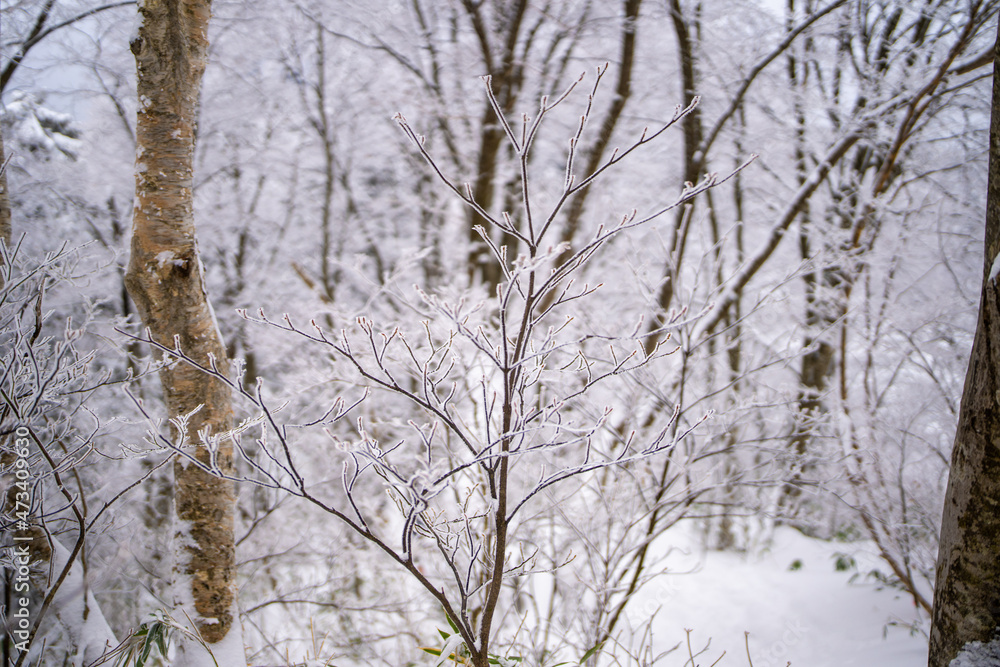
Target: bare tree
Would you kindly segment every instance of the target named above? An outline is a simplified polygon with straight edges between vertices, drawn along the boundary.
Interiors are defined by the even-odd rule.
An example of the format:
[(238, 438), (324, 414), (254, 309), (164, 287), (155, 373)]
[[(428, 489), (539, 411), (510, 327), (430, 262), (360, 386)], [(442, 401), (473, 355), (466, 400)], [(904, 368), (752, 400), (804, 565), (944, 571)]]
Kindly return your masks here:
[[(5, 582), (6, 629), (2, 650), (6, 664), (18, 667), (42, 656), (62, 654), (78, 663), (93, 663), (118, 643), (97, 602), (88, 569), (88, 545), (97, 533), (100, 520), (110, 506), (125, 495), (123, 491), (96, 512), (88, 511), (89, 486), (84, 473), (103, 428), (86, 403), (105, 386), (108, 378), (94, 370), (94, 355), (78, 346), (87, 322), (57, 321), (62, 330), (46, 326), (44, 298), (71, 274), (78, 252), (64, 248), (49, 252), (40, 262), (20, 256), (21, 243), (11, 248), (0, 242), (0, 432), (0, 523), (5, 537), (2, 560)], [(65, 642), (53, 641), (50, 631), (54, 626), (64, 632)]]
[(29, 51), (53, 33), (74, 24), (83, 19), (108, 10), (128, 5), (134, 5), (136, 0), (122, 0), (118, 2), (108, 3), (87, 9), (75, 15), (64, 18), (53, 25), (51, 22), (54, 17), (57, 0), (44, 0), (44, 4), (39, 8), (26, 35), (9, 43), (17, 46), (17, 52), (11, 56), (0, 74), (0, 93), (5, 90), (18, 67), (22, 64)]
[[(555, 100), (543, 99), (536, 117), (512, 126), (491, 88), (487, 97), (521, 166), (520, 225), (508, 213), (495, 217), (443, 170), (405, 119), (399, 117), (400, 126), (448, 189), (498, 231), (517, 237), (525, 251), (513, 261), (480, 230), (503, 274), (493, 307), (420, 292), (427, 318), (422, 333), (382, 328), (363, 316), (355, 326), (335, 334), (316, 325), (300, 328), (292, 319), (259, 321), (302, 337), (325, 350), (330, 359), (343, 359), (366, 391), (358, 397), (340, 397), (313, 426), (323, 425), (344, 452), (341, 503), (313, 485), (289, 437), (289, 425), (281, 424), (259, 391), (250, 394), (212, 365), (188, 355), (184, 348), (148, 338), (160, 352), (239, 391), (262, 412), (235, 430), (243, 436), (259, 428), (252, 451), (240, 443), (239, 452), (254, 471), (251, 482), (288, 491), (331, 514), (403, 568), (441, 605), (453, 629), (439, 654), (464, 653), (473, 665), (484, 667), (497, 658), (496, 635), (507, 580), (536, 570), (534, 554), (514, 551), (523, 516), (553, 488), (569, 480), (611, 468), (622, 468), (670, 451), (685, 432), (671, 428), (673, 419), (643, 442), (607, 440), (604, 431), (609, 412), (581, 410), (595, 389), (656, 362), (668, 353), (661, 348), (645, 353), (640, 332), (612, 337), (580, 330), (567, 315), (598, 288), (574, 285), (574, 276), (610, 241), (661, 216), (716, 184), (712, 177), (683, 190), (677, 200), (643, 217), (632, 211), (615, 225), (593, 229), (591, 239), (563, 264), (555, 260), (564, 248), (546, 241), (559, 232), (553, 223), (564, 206), (626, 157), (662, 135), (692, 109), (679, 107), (669, 122), (644, 134), (591, 173), (578, 174), (575, 159), (586, 114), (571, 142), (560, 196), (551, 208), (540, 208), (532, 196), (526, 164), (543, 118), (568, 97), (575, 85)], [(385, 412), (398, 397), (410, 406), (409, 426), (389, 445), (359, 415), (353, 438), (342, 428), (371, 392), (379, 394)], [(370, 513), (362, 490), (373, 474), (382, 479), (400, 512), (400, 524)], [(209, 474), (236, 479), (213, 462), (179, 449), (188, 464)], [(482, 313), (497, 312), (496, 323)]]
[(972, 642), (1000, 642), (1000, 560), (997, 556), (1000, 539), (1000, 438), (1000, 43), (999, 39), (994, 47), (992, 112), (989, 147), (989, 172), (983, 274), (978, 323), (962, 399), (942, 520), (929, 659), (929, 667), (945, 667)]

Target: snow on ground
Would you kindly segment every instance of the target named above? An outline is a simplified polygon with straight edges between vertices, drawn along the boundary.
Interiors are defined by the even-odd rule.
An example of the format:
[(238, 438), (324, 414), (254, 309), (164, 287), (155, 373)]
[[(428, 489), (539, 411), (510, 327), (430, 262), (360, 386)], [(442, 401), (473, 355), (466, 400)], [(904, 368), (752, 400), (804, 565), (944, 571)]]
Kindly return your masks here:
[(955, 660), (951, 662), (951, 667), (994, 667), (1000, 664), (1000, 639), (996, 639), (986, 643), (976, 641), (966, 644)]
[[(710, 650), (696, 662), (708, 666), (726, 650), (719, 667), (747, 667), (744, 631), (748, 630), (753, 667), (783, 667), (790, 661), (793, 667), (910, 667), (927, 664), (927, 644), (922, 633), (909, 630), (913, 623), (926, 628), (926, 618), (914, 606), (912, 599), (896, 589), (880, 588), (873, 579), (859, 575), (851, 582), (857, 571), (835, 571), (836, 553), (852, 554), (866, 571), (879, 566), (868, 543), (826, 542), (807, 538), (791, 528), (778, 529), (773, 546), (759, 557), (701, 550), (690, 534), (685, 545), (678, 544), (676, 534), (668, 535), (673, 546), (682, 548), (686, 554), (673, 553), (666, 562), (674, 572), (696, 569), (694, 573), (662, 577), (650, 583), (632, 608), (630, 619), (634, 627), (657, 609), (653, 626), (656, 650), (664, 650), (685, 640), (685, 628), (693, 629), (692, 642), (695, 652), (711, 638)], [(682, 655), (676, 652), (662, 664), (681, 664), (687, 656), (685, 648)]]

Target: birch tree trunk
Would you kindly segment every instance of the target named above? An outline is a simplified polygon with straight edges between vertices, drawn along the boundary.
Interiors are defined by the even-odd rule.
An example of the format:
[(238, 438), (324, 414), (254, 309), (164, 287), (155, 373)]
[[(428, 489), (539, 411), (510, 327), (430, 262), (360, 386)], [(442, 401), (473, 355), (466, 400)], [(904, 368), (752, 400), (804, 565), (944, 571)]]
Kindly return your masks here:
[[(200, 364), (208, 365), (213, 358), (223, 372), (229, 367), (225, 349), (207, 294), (196, 244), (192, 199), (192, 174), (200, 85), (207, 59), (210, 0), (145, 0), (140, 6), (141, 27), (131, 46), (137, 62), (139, 110), (137, 124), (136, 195), (130, 261), (126, 276), (126, 285), (152, 338), (171, 348), (176, 340), (183, 351)], [(174, 463), (175, 561), (174, 570), (175, 620), (191, 624), (222, 667), (245, 663), (235, 597), (234, 486), (177, 456)], [(233, 443), (221, 440), (213, 452), (199, 435), (205, 431), (214, 435), (232, 428), (231, 392), (225, 384), (183, 363), (167, 366), (160, 372), (169, 418), (188, 417), (185, 433), (174, 426), (172, 436), (178, 445), (189, 447), (198, 460), (231, 473)], [(182, 640), (177, 665), (214, 664), (198, 641)]]
[(1000, 641), (1000, 274), (1000, 110), (1000, 45), (998, 41), (994, 56), (993, 98), (991, 119), (984, 276), (977, 329), (962, 399), (942, 520), (929, 656), (929, 667), (945, 667), (971, 642)]

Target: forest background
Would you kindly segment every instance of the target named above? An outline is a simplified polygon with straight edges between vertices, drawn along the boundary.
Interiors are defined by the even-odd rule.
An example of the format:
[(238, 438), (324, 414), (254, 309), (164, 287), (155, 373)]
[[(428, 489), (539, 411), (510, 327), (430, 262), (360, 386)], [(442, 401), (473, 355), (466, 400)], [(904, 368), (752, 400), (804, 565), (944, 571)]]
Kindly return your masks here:
[[(31, 456), (34, 649), (18, 664), (96, 664), (108, 646), (156, 628), (172, 631), (176, 645), (199, 624), (174, 561), (189, 535), (173, 517), (174, 457), (235, 482), (233, 537), (239, 622), (249, 664), (434, 664), (432, 653), (535, 664), (640, 662), (649, 651), (652, 616), (634, 607), (643, 588), (675, 575), (670, 550), (680, 523), (694, 525), (705, 548), (751, 554), (767, 549), (778, 525), (824, 540), (870, 541), (880, 558), (875, 575), (930, 615), (943, 498), (982, 278), (991, 77), (998, 2), (979, 0), (504, 2), (214, 2), (196, 118), (192, 192), (198, 256), (155, 255), (159, 268), (197, 266), (233, 372), (149, 332), (125, 285), (136, 182), (147, 178), (136, 118), (151, 105), (137, 90), (135, 62), (144, 40), (134, 2), (3, 1), (3, 123), (12, 234), (3, 263), (4, 465), (13, 466), (15, 427), (30, 423), (38, 440)], [(167, 413), (157, 371), (193, 364), (233, 390), (236, 457), (229, 469), (218, 433), (189, 426), (197, 410)]]

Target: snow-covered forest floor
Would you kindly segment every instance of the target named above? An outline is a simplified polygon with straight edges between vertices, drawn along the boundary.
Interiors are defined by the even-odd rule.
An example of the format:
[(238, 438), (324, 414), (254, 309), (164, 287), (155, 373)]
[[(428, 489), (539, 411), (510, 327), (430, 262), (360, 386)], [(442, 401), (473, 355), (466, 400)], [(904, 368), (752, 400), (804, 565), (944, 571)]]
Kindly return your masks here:
[[(155, 3), (3, 0), (2, 128), (10, 202), (0, 306), (0, 460), (5, 504), (0, 559), (8, 584), (23, 566), (32, 589), (22, 605), (35, 625), (29, 664), (96, 664), (114, 642), (137, 643), (138, 626), (174, 630), (164, 667), (200, 632), (221, 636), (233, 665), (434, 665), (420, 646), (467, 653), (480, 667), (504, 653), (542, 667), (589, 655), (588, 667), (685, 664), (688, 633), (700, 665), (772, 667), (910, 667), (925, 662), (945, 492), (982, 284), (992, 60), (1000, 0), (617, 0), (357, 0), (184, 0), (208, 26), (180, 45), (209, 45), (197, 58), (164, 56), (148, 40), (181, 29), (179, 14), (150, 19)], [(136, 71), (164, 64), (167, 79), (194, 62), (182, 93), (157, 102), (137, 91), (164, 88)], [(180, 126), (150, 131), (148, 122), (173, 118), (176, 99), (188, 104)], [(13, 540), (31, 544), (31, 567), (14, 560)], [(158, 198), (169, 190), (179, 208), (167, 216)], [(216, 346), (198, 358), (198, 340)]]
[[(654, 653), (682, 644), (665, 664), (681, 664), (687, 655), (687, 632), (689, 628), (693, 650), (706, 649), (698, 664), (710, 664), (725, 651), (726, 655), (720, 665), (747, 665), (745, 632), (749, 632), (749, 645), (754, 667), (784, 667), (789, 660), (793, 667), (910, 667), (927, 663), (927, 619), (902, 590), (884, 586), (872, 572), (881, 567), (870, 543), (825, 541), (810, 538), (791, 528), (776, 529), (772, 546), (758, 556), (701, 549), (690, 529), (677, 531), (668, 565), (676, 572), (652, 583), (635, 604), (635, 612), (657, 609), (654, 624)], [(837, 571), (837, 562), (850, 557), (854, 561), (846, 570)]]

